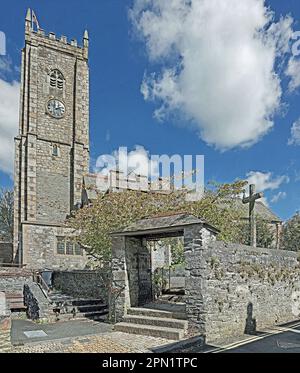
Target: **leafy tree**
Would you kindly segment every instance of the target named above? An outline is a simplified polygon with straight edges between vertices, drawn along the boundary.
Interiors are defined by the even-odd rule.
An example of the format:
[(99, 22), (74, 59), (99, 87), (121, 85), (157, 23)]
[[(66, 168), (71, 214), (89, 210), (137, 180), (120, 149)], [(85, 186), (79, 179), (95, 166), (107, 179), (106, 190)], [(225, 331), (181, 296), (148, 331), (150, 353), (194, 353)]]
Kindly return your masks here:
[(91, 205), (77, 211), (69, 221), (69, 225), (79, 231), (79, 240), (82, 245), (89, 248), (90, 255), (101, 260), (102, 263), (109, 263), (111, 254), (111, 238), (110, 233), (121, 229), (140, 218), (166, 212), (183, 212), (190, 213), (205, 219), (211, 224), (220, 229), (221, 232), (218, 238), (227, 241), (238, 242), (240, 231), (238, 224), (241, 214), (235, 206), (233, 202), (233, 198), (239, 195), (244, 187), (245, 183), (241, 181), (237, 181), (232, 184), (225, 184), (219, 185), (215, 183), (210, 184), (210, 188), (206, 190), (203, 198), (198, 201), (187, 201), (186, 197), (187, 191), (175, 191), (165, 194), (157, 192), (147, 193), (129, 190), (101, 195)]
[(285, 223), (283, 229), (281, 245), (283, 249), (294, 251), (300, 251), (300, 212), (297, 212), (292, 218)]
[[(269, 224), (266, 221), (259, 217), (256, 217), (257, 240), (257, 247), (266, 248), (272, 248), (274, 245), (274, 233), (271, 228)], [(247, 221), (242, 221), (240, 224), (240, 243), (247, 245), (250, 245), (250, 237), (249, 233), (250, 229), (249, 222)]]
[(176, 266), (176, 265), (184, 263), (185, 259), (184, 252), (184, 242), (183, 237), (173, 237), (169, 238), (162, 238), (158, 243), (159, 247), (165, 247), (169, 246), (170, 247), (171, 255), (171, 266)]
[(13, 208), (14, 204), (13, 195), (13, 191), (8, 189), (1, 189), (0, 192), (0, 238), (7, 241), (12, 242), (13, 238)]

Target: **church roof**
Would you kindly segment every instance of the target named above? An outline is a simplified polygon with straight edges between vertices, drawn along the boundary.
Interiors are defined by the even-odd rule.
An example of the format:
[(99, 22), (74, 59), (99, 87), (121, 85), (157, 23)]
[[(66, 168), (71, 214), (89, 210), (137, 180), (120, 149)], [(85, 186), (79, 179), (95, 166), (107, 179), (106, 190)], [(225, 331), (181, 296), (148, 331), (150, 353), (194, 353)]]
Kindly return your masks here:
[[(271, 222), (278, 223), (282, 222), (282, 219), (281, 219), (268, 207), (262, 202), (260, 201), (256, 201), (255, 203), (256, 215), (267, 222)], [(242, 218), (247, 219), (249, 218), (249, 204), (243, 204), (242, 200), (240, 198), (236, 198), (234, 202), (236, 208), (240, 209), (240, 210), (242, 214)]]
[(157, 234), (161, 232), (178, 232), (183, 230), (185, 226), (194, 225), (200, 224), (204, 226), (209, 230), (215, 233), (219, 233), (218, 229), (210, 225), (203, 219), (187, 213), (167, 213), (163, 215), (162, 214), (137, 220), (137, 221), (120, 231), (111, 233), (114, 235), (136, 235)]

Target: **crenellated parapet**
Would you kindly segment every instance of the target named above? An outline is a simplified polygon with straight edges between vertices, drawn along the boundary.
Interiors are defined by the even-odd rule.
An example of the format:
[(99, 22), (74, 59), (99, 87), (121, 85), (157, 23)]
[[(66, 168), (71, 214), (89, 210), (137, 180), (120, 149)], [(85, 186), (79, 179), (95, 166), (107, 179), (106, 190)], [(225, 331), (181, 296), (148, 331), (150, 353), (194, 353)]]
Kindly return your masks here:
[(54, 32), (50, 32), (46, 33), (40, 26), (34, 12), (30, 9), (28, 9), (25, 20), (25, 39), (27, 43), (35, 45), (42, 45), (46, 47), (53, 47), (53, 41), (55, 44), (55, 48), (59, 49), (68, 53), (76, 54), (77, 57), (81, 57), (88, 60), (89, 38), (88, 31), (85, 29), (82, 41), (82, 45), (80, 45), (76, 39), (69, 40), (65, 35), (57, 36)]

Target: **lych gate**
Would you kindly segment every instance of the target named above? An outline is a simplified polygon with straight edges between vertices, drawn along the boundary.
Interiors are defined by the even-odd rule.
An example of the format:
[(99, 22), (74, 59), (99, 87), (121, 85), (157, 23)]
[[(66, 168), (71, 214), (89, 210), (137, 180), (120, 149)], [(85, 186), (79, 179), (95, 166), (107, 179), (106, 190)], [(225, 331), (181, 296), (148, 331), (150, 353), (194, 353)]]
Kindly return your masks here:
[(115, 308), (116, 322), (122, 321), (127, 314), (128, 310), (137, 307), (141, 307), (153, 302), (151, 253), (147, 244), (147, 240), (156, 240), (168, 237), (178, 237), (183, 236), (184, 240), (185, 264), (185, 272), (186, 276), (184, 297), (186, 308), (186, 318), (188, 322), (189, 330), (191, 334), (199, 335), (203, 332), (202, 327), (204, 323), (204, 312), (201, 300), (201, 290), (204, 285), (203, 279), (205, 274), (200, 271), (204, 267), (202, 262), (203, 258), (201, 252), (203, 249), (203, 243), (215, 238), (219, 230), (207, 224), (204, 220), (189, 214), (182, 213), (172, 214), (142, 219), (121, 231), (113, 233), (112, 238), (113, 272), (113, 278), (114, 286), (121, 290), (115, 301)]

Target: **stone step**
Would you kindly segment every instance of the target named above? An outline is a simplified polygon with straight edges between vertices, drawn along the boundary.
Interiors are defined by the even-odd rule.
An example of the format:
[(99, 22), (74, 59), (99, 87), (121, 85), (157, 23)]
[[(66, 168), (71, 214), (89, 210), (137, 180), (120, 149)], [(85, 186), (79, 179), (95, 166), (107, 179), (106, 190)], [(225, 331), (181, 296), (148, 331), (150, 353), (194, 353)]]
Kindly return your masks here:
[(106, 312), (99, 313), (95, 313), (88, 315), (84, 316), (84, 314), (71, 315), (70, 313), (60, 314), (56, 316), (55, 321), (68, 321), (72, 320), (81, 321), (89, 321), (91, 320), (96, 321), (100, 321), (102, 322), (106, 320), (107, 318), (108, 311), (104, 311)]
[(133, 324), (125, 322), (121, 322), (114, 325), (114, 330), (117, 331), (133, 334), (143, 335), (157, 337), (167, 339), (176, 340), (181, 340), (184, 336), (184, 329), (178, 329), (148, 325)]
[(84, 299), (69, 297), (71, 298), (65, 297), (50, 297), (51, 302), (57, 304), (62, 303), (66, 306), (74, 306), (79, 307), (84, 306), (97, 305), (101, 306), (103, 304), (103, 300), (101, 299)]
[(139, 316), (133, 315), (126, 315), (124, 319), (124, 322), (128, 323), (144, 325), (149, 325), (161, 327), (173, 328), (178, 329), (182, 329), (186, 331), (188, 326), (188, 322), (184, 320), (180, 320), (172, 318), (165, 318), (153, 317), (145, 316), (137, 315)]
[(92, 304), (77, 306), (75, 306), (75, 310), (78, 312), (89, 312), (102, 310), (106, 308), (107, 308), (107, 304), (102, 303), (100, 304)]
[(61, 305), (54, 306), (52, 309), (55, 311), (53, 312), (58, 311), (62, 313), (72, 313), (78, 314), (82, 313), (95, 312), (101, 311), (102, 313), (108, 307), (107, 304), (102, 303), (102, 304), (78, 306), (69, 305), (65, 304), (60, 306)]
[(171, 318), (183, 320), (186, 320), (186, 313), (184, 312), (179, 312), (175, 309), (174, 311), (168, 311), (160, 309), (155, 308), (151, 308), (135, 307), (134, 308), (130, 308), (127, 310), (127, 314), (130, 315), (154, 317), (163, 318)]
[(127, 310), (127, 314), (129, 315), (142, 316), (154, 317), (163, 318), (172, 318), (173, 316), (172, 312), (159, 310), (155, 309), (151, 309), (134, 307), (135, 308), (130, 308)]

